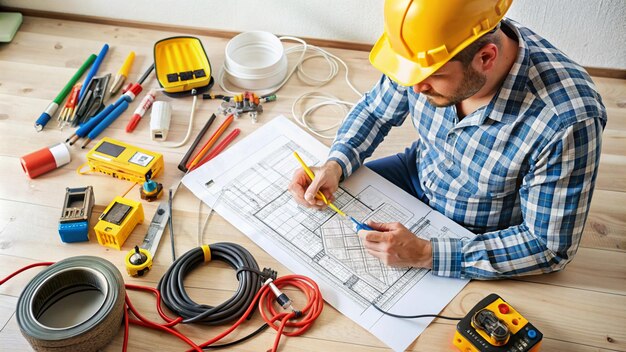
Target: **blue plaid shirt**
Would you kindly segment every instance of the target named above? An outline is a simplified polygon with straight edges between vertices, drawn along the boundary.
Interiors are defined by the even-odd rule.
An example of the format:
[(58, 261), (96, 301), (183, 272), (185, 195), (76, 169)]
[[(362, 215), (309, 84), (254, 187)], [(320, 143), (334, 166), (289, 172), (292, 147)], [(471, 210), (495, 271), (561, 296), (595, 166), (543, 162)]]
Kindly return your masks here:
[(418, 132), (416, 164), (420, 181), (430, 206), (476, 234), (470, 239), (432, 239), (433, 274), (442, 276), (487, 279), (544, 273), (560, 270), (572, 259), (577, 250), (587, 216), (599, 163), (601, 147), (601, 134), (607, 119), (601, 98), (587, 73), (544, 39), (513, 21), (504, 18), (503, 23), (518, 37), (519, 48), (517, 59), (501, 87), (490, 103), (459, 120), (455, 107), (435, 108), (410, 87), (400, 86), (385, 76), (353, 108), (340, 128), (328, 158), (339, 162), (343, 170), (343, 177), (347, 177), (370, 156), (392, 127), (401, 125), (409, 113)]

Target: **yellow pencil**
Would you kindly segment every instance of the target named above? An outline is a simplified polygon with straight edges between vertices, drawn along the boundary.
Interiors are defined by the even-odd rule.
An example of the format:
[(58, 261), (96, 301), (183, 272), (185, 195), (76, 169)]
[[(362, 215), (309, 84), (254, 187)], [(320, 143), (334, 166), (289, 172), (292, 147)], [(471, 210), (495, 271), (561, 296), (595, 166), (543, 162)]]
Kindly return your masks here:
[[(324, 194), (320, 191), (317, 192), (317, 197), (321, 199), (323, 202), (340, 215), (345, 217), (347, 215), (333, 204), (327, 200), (327, 199)], [(294, 151), (293, 154), (294, 156), (298, 161), (301, 165), (305, 172), (309, 177), (312, 181), (313, 180), (315, 176), (311, 169), (307, 166), (296, 151)]]

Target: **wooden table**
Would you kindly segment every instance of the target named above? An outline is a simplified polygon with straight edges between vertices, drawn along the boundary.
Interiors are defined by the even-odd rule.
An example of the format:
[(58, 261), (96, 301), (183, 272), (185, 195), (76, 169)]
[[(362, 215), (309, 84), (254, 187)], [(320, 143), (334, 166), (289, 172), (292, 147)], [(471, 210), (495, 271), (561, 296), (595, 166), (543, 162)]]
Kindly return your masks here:
[[(151, 62), (153, 43), (178, 33), (31, 17), (27, 17), (12, 43), (0, 45), (0, 278), (32, 262), (59, 260), (76, 255), (95, 255), (111, 261), (124, 273), (124, 256), (133, 245), (140, 243), (157, 204), (144, 202), (146, 221), (136, 228), (121, 252), (98, 245), (93, 234), (89, 242), (70, 244), (61, 243), (57, 229), (66, 187), (93, 186), (96, 200), (92, 224), (114, 196), (123, 194), (130, 186), (128, 182), (101, 175), (78, 175), (74, 170), (85, 161), (86, 151), (72, 146), (72, 163), (33, 180), (28, 179), (20, 168), (19, 157), (41, 148), (64, 140), (72, 133), (72, 129), (58, 130), (53, 120), (41, 134), (34, 131), (33, 123), (87, 56), (98, 51), (105, 42), (112, 47), (99, 72), (116, 73), (129, 51), (138, 53), (129, 80), (136, 80)], [(500, 295), (520, 311), (544, 333), (544, 351), (626, 351), (626, 84), (623, 80), (595, 78), (608, 110), (609, 121), (605, 131), (600, 171), (586, 229), (576, 257), (564, 271), (555, 274), (489, 282), (472, 281), (441, 313), (451, 316), (462, 316), (485, 296), (493, 292)], [(301, 337), (282, 338), (282, 350), (315, 351), (380, 351), (388, 349), (370, 333), (327, 305), (311, 330)], [(20, 334), (14, 312), (17, 299), (22, 289), (39, 269), (31, 269), (0, 287), (0, 350), (29, 350), (30, 346)], [(208, 304), (217, 304), (229, 297), (237, 284), (233, 270), (219, 262), (193, 272), (185, 283), (193, 298)], [(157, 179), (168, 188), (183, 176), (176, 166), (187, 148), (170, 149), (150, 141), (147, 116), (132, 135), (123, 130), (132, 112), (128, 111), (103, 134), (164, 154), (166, 172)], [(199, 202), (188, 190), (181, 189), (174, 200), (174, 223), (176, 250), (179, 255), (196, 246)], [(219, 216), (215, 214), (204, 234), (204, 243), (229, 241), (241, 244), (251, 251), (261, 266), (271, 266), (283, 274), (290, 272)], [(300, 94), (314, 90), (293, 77), (278, 94), (279, 101), (267, 104), (256, 126), (245, 118), (235, 122), (245, 136), (278, 114), (289, 116), (292, 103)], [(450, 351), (456, 323), (438, 319), (410, 346), (409, 351)], [(368, 63), (366, 52), (332, 49), (333, 53), (344, 59), (350, 67), (350, 76), (360, 90), (367, 90), (380, 76)], [(172, 336), (133, 326), (130, 333), (131, 350), (185, 350), (186, 346)], [(192, 98), (160, 98), (173, 104), (173, 120), (168, 141), (180, 141), (185, 134)], [(145, 278), (135, 279), (124, 275), (127, 283), (154, 286), (171, 262), (170, 247), (167, 239), (163, 239), (153, 270)], [(375, 157), (391, 154), (410, 144), (417, 135), (409, 122), (392, 133), (376, 152)], [(222, 65), (226, 38), (200, 37), (216, 73)], [(226, 328), (191, 325), (179, 328), (196, 342), (204, 341)], [(241, 351), (267, 350), (276, 333), (271, 329), (237, 347)], [(218, 105), (219, 101), (200, 101), (194, 126), (194, 136)], [(355, 101), (356, 97), (340, 77), (322, 89), (343, 99)], [(131, 298), (148, 317), (156, 318), (154, 300), (146, 294), (131, 292)], [(342, 117), (329, 107), (316, 113), (315, 123), (321, 126), (330, 124)], [(262, 324), (258, 316), (233, 335), (241, 337)], [(312, 74), (324, 75), (326, 69), (320, 60), (306, 63)], [(119, 350), (123, 341), (121, 333), (106, 350)], [(136, 186), (127, 197), (140, 199)], [(157, 86), (152, 77), (146, 87)], [(128, 110), (134, 110), (137, 100)]]

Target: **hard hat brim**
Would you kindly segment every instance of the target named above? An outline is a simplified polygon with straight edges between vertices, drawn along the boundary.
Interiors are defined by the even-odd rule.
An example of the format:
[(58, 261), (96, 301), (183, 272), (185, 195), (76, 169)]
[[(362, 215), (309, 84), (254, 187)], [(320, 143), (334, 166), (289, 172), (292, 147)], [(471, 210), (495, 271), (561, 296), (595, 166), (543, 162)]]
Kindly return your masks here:
[(375, 44), (370, 53), (369, 58), (371, 64), (394, 81), (404, 86), (412, 86), (421, 82), (436, 71), (448, 61), (431, 65), (427, 67), (423, 67), (417, 63), (406, 58), (398, 54), (394, 51), (388, 38), (387, 34), (383, 34)]

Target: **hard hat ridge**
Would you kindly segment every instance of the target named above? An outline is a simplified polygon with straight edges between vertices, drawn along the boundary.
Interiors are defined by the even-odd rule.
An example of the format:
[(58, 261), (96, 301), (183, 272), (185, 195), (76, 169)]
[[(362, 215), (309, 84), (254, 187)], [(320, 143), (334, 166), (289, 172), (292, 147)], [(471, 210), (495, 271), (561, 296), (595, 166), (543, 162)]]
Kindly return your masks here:
[(441, 67), (459, 52), (476, 40), (496, 27), (510, 6), (513, 0), (386, 0), (384, 10), (385, 31), (373, 48), (370, 54), (371, 64), (400, 84), (409, 86), (420, 82)]

